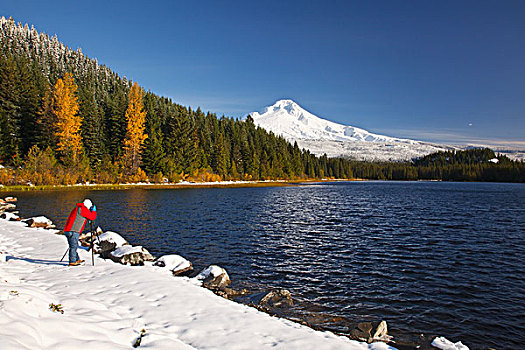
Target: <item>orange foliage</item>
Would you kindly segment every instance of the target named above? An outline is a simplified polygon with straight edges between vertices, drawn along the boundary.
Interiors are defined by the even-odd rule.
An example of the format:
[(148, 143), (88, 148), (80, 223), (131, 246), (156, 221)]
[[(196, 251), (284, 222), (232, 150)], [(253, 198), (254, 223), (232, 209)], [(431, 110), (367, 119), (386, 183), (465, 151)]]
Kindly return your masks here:
[(145, 172), (139, 167), (138, 167), (135, 173), (136, 174), (130, 175), (127, 177), (127, 181), (133, 183), (145, 182), (149, 182), (149, 180)]
[(0, 168), (0, 185), (4, 186), (11, 185), (14, 183), (14, 174), (12, 170), (9, 170), (5, 168)]
[(218, 182), (223, 180), (222, 176), (217, 174), (212, 173), (210, 169), (206, 169), (204, 168), (202, 169), (198, 169), (193, 171), (191, 175), (192, 176), (187, 176), (186, 175), (185, 180), (192, 182)]
[(129, 93), (129, 103), (125, 114), (127, 121), (127, 131), (124, 143), (124, 157), (126, 167), (133, 173), (135, 172), (140, 162), (140, 149), (148, 135), (144, 133), (145, 129), (145, 122), (146, 112), (144, 109), (143, 100), (143, 91), (135, 81)]
[(57, 118), (57, 130), (56, 135), (58, 138), (57, 150), (63, 154), (65, 160), (70, 157), (75, 164), (82, 149), (82, 139), (80, 129), (82, 121), (82, 117), (78, 114), (79, 106), (77, 94), (77, 87), (70, 73), (66, 73), (63, 79), (58, 79), (54, 87), (53, 104), (53, 110)]

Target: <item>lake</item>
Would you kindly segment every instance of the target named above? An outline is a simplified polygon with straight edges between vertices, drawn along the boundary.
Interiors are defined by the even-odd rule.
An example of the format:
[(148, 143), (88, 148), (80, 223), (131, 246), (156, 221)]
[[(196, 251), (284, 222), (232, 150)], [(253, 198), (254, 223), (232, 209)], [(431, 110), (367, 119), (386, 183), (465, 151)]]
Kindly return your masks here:
[(46, 215), (62, 228), (73, 205), (88, 196), (96, 205), (99, 213), (99, 225), (104, 229), (118, 232), (134, 245), (142, 245), (155, 255), (180, 254), (192, 261), (197, 270), (214, 263), (226, 268), (235, 286), (256, 290), (276, 287), (289, 289), (297, 303), (294, 311), (308, 315), (330, 315), (341, 317), (325, 327), (338, 331), (347, 331), (345, 320), (360, 321), (387, 320), (390, 334), (400, 338), (410, 338), (420, 334), (444, 336), (455, 341), (461, 341), (472, 349), (517, 349), (525, 343), (525, 242), (525, 184), (420, 182), (339, 182), (310, 184), (289, 187), (221, 188), (163, 190), (88, 191), (80, 190), (8, 193), (19, 197), (21, 216)]

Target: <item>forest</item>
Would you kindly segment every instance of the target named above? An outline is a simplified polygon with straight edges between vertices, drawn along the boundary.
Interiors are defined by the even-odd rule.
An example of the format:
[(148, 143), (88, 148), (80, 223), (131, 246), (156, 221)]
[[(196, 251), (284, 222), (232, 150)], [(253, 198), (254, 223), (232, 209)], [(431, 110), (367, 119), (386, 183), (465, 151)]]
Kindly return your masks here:
[(58, 40), (33, 28), (2, 17), (0, 21), (0, 165), (0, 184), (5, 185), (33, 184), (38, 185), (64, 185), (80, 183), (117, 183), (147, 181), (153, 182), (250, 180), (354, 179), (488, 181), (525, 182), (525, 167), (523, 162), (512, 161), (487, 149), (441, 152), (406, 163), (380, 163), (358, 162), (347, 159), (316, 156), (281, 137), (256, 126), (249, 115), (245, 120), (222, 116), (178, 104), (169, 99), (144, 90), (137, 83), (120, 76), (107, 67), (84, 55), (80, 49), (72, 50)]

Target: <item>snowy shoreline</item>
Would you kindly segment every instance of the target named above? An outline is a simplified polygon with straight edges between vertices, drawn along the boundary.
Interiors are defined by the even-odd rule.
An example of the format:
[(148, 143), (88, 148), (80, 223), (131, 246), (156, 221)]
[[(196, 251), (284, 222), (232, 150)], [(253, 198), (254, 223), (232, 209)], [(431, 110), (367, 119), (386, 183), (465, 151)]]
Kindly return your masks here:
[[(267, 348), (300, 349), (395, 349), (384, 343), (366, 344), (327, 332), (318, 331), (288, 320), (274, 317), (250, 307), (227, 300), (198, 285), (191, 279), (184, 277), (173, 277), (169, 271), (154, 266), (130, 267), (95, 257), (95, 266), (91, 266), (90, 252), (79, 249), (79, 256), (87, 261), (86, 265), (78, 267), (68, 267), (66, 262), (58, 262), (67, 246), (64, 236), (53, 234), (57, 231), (38, 228), (29, 228), (22, 222), (0, 220), (0, 249), (2, 258), (0, 265), (0, 340), (3, 349), (69, 349), (73, 348), (130, 349), (144, 328), (145, 332), (140, 348), (169, 349), (263, 349)], [(52, 312), (50, 304), (59, 305), (62, 312)]]

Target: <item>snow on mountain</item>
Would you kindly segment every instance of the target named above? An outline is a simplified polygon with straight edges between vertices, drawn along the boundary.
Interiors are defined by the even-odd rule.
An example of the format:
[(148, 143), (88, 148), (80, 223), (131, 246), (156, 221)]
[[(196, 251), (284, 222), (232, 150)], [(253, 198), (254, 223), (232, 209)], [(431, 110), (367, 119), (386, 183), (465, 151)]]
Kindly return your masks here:
[(406, 141), (410, 143), (415, 141), (395, 138), (371, 133), (363, 129), (351, 126), (346, 126), (320, 118), (302, 108), (298, 104), (291, 100), (284, 99), (277, 101), (274, 105), (267, 107), (262, 114), (255, 112), (251, 114), (256, 124), (288, 139), (300, 139), (342, 141), (390, 142)]
[(318, 155), (326, 154), (331, 157), (345, 157), (358, 160), (381, 161), (404, 161), (449, 148), (447, 147), (408, 139), (396, 138), (372, 133), (360, 128), (340, 124), (323, 119), (305, 110), (292, 100), (283, 99), (268, 107), (262, 113), (254, 112), (250, 114), (256, 125), (283, 137), (292, 142), (297, 142), (300, 147), (305, 148)]

